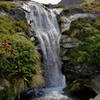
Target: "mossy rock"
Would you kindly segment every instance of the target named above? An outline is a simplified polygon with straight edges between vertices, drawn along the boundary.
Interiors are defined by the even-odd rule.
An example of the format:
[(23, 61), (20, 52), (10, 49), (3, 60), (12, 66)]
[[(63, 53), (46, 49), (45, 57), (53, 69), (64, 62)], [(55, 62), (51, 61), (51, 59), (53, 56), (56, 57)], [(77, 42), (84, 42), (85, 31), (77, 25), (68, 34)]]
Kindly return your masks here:
[(83, 20), (84, 21), (77, 21), (73, 22), (70, 29), (66, 34), (70, 35), (70, 36), (78, 39), (79, 45), (79, 46), (75, 48), (70, 51), (69, 56), (71, 64), (76, 65), (78, 65), (84, 63), (93, 64), (97, 66), (100, 66), (99, 59), (100, 61), (100, 51), (99, 53), (100, 45), (99, 41), (100, 39), (100, 33), (99, 20), (97, 20), (94, 22), (87, 21)]
[(68, 13), (70, 13), (70, 9), (68, 8), (64, 8), (63, 12), (67, 14)]
[(26, 23), (22, 21), (12, 20), (9, 18), (5, 16), (1, 15), (0, 16), (0, 35), (1, 33), (4, 34), (15, 34), (19, 32), (21, 32), (29, 36), (30, 33), (28, 24), (26, 24)]
[(64, 6), (60, 4), (58, 4), (53, 7), (55, 8), (64, 8)]
[(17, 6), (14, 4), (10, 2), (1, 1), (0, 4), (0, 10), (4, 10), (6, 12), (10, 12), (12, 8), (16, 8)]

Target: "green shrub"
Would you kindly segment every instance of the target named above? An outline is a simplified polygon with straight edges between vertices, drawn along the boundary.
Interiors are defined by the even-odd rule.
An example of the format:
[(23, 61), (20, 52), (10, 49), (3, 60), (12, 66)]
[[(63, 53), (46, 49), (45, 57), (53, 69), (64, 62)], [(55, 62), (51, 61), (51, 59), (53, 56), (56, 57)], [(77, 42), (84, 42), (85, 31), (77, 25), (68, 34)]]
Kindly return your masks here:
[[(68, 32), (70, 36), (71, 36), (78, 39), (80, 42), (79, 41), (80, 45), (79, 46), (71, 50), (69, 54), (70, 62), (72, 64), (76, 65), (84, 63), (93, 64), (99, 66), (100, 66), (100, 61), (99, 63), (100, 59), (100, 27), (98, 27), (99, 25), (99, 21), (97, 24), (97, 21), (93, 23), (92, 21), (92, 23), (87, 21), (88, 22), (84, 21), (76, 21), (73, 23), (72, 24), (70, 31)], [(74, 31), (77, 30), (79, 31)]]
[(12, 3), (8, 2), (2, 2), (4, 1), (0, 2), (0, 10), (4, 10), (5, 12), (9, 12), (12, 8), (16, 8), (16, 5)]
[[(33, 75), (38, 73), (38, 71), (40, 71), (39, 67), (40, 62), (39, 55), (37, 52), (33, 43), (22, 35), (20, 34), (12, 35), (2, 34), (4, 35), (0, 35), (0, 59), (1, 57), (0, 62), (1, 75), (2, 73), (6, 76), (4, 77), (9, 79), (12, 78), (12, 80), (15, 75), (16, 77), (17, 78), (23, 78), (23, 76), (28, 79), (32, 77)], [(9, 77), (11, 78), (8, 78)]]
[[(27, 83), (29, 87), (30, 84), (29, 84), (32, 79), (33, 76), (38, 74), (38, 76), (41, 72), (40, 63), (40, 56), (38, 52), (37, 52), (35, 47), (33, 43), (22, 35), (23, 34), (16, 34), (12, 35), (8, 34), (1, 34), (0, 37), (0, 78), (5, 79), (11, 84), (7, 87), (12, 86), (17, 92), (15, 92), (15, 93), (19, 94), (18, 92), (19, 92), (23, 92), (21, 91), (24, 90), (25, 86), (25, 83)], [(41, 82), (40, 84), (38, 84), (40, 87)], [(39, 77), (38, 80), (36, 81), (39, 81)], [(34, 82), (35, 83), (36, 79)]]
[(27, 24), (22, 21), (13, 20), (13, 21), (9, 18), (5, 16), (0, 15), (0, 35), (1, 33), (4, 34), (15, 34), (19, 32), (23, 32), (27, 35), (29, 35), (30, 31), (29, 33), (29, 26)]
[[(29, 31), (29, 26), (25, 23), (22, 21), (12, 20), (9, 18), (5, 16), (0, 15), (0, 82), (3, 82), (1, 83), (0, 84), (0, 99), (3, 100), (15, 100), (15, 98), (17, 95), (19, 99), (20, 95), (20, 93), (26, 89), (27, 88), (36, 88), (44, 86), (44, 79), (41, 74), (42, 71), (40, 67), (41, 63), (40, 60), (40, 56), (38, 52), (37, 53), (36, 48), (34, 45), (30, 40), (28, 37), (30, 32)], [(23, 33), (25, 34), (22, 34)], [(33, 83), (35, 84), (32, 84)]]

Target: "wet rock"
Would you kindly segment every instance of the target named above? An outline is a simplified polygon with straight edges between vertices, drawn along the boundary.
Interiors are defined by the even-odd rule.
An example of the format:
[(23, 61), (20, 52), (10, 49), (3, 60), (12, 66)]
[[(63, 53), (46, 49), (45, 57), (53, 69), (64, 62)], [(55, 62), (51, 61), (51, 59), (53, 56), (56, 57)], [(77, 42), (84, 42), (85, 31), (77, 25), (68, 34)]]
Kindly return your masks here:
[(71, 66), (71, 65), (67, 63), (66, 66), (67, 67), (64, 67), (63, 71), (64, 69), (64, 73), (72, 73), (72, 72), (76, 75), (78, 76), (76, 77), (81, 77), (82, 78), (87, 77), (87, 78), (91, 76), (97, 74), (95, 73), (99, 74), (99, 70), (100, 70), (97, 66), (91, 65), (86, 64), (86, 63), (76, 66)]
[(19, 20), (23, 21), (27, 23), (26, 16), (25, 18), (25, 13), (23, 9), (18, 7), (19, 8), (15, 8), (11, 9), (10, 13), (8, 14), (11, 18), (15, 20)]
[(78, 89), (70, 92), (72, 93), (70, 94), (73, 99), (76, 100), (90, 100), (88, 99), (93, 98), (98, 94), (94, 93), (96, 92), (94, 91), (90, 88), (85, 86), (81, 87)]
[(92, 97), (90, 100), (100, 100), (100, 94), (99, 94), (93, 99)]
[(31, 100), (33, 98), (39, 97), (43, 95), (44, 93), (39, 90), (35, 89), (29, 89), (21, 93), (20, 98), (19, 100)]
[(91, 79), (91, 86), (97, 94), (100, 94), (100, 76), (95, 76), (95, 77)]
[(70, 28), (71, 21), (65, 16), (60, 16), (59, 20), (60, 20), (61, 25), (60, 28), (61, 26), (61, 31), (62, 33), (69, 30)]
[(35, 40), (35, 39), (36, 38), (32, 37), (30, 38), (33, 43)]
[(69, 37), (66, 35), (62, 35), (62, 38), (61, 36), (62, 43), (67, 43), (65, 42), (70, 43), (72, 43), (77, 40), (74, 38)]
[(69, 58), (65, 56), (61, 59), (64, 61), (68, 61), (69, 59)]
[(64, 48), (69, 49), (74, 48), (78, 46), (78, 44), (70, 43), (66, 43), (61, 46)]

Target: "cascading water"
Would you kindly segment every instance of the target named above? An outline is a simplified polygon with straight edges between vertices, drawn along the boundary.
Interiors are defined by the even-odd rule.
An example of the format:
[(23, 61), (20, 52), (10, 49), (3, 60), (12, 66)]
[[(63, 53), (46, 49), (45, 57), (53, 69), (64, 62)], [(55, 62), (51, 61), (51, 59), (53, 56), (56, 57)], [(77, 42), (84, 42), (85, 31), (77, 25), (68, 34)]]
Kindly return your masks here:
[(66, 86), (65, 82), (65, 78), (62, 73), (61, 70), (61, 62), (59, 54), (60, 48), (60, 43), (59, 45), (61, 35), (60, 32), (58, 25), (57, 18), (56, 20), (56, 15), (54, 14), (52, 10), (47, 10), (40, 4), (33, 2), (31, 2), (27, 4), (24, 4), (23, 8), (28, 11), (26, 14), (26, 19), (27, 17), (28, 24), (30, 24), (32, 30), (34, 30), (38, 39), (40, 43), (43, 54), (44, 66), (45, 73), (46, 87), (47, 88), (41, 90), (47, 94), (51, 94), (50, 95), (37, 99), (40, 100), (51, 100), (51, 99), (55, 100), (59, 100), (63, 98), (67, 98), (64, 100), (68, 100), (68, 97), (62, 95), (58, 93), (63, 91), (61, 90)]
[(36, 33), (36, 37), (37, 37), (41, 45), (41, 47), (43, 54), (44, 63), (45, 69), (45, 73), (46, 87), (63, 87), (64, 89), (65, 85), (65, 79), (61, 72), (61, 63), (59, 55), (60, 45), (59, 43), (61, 35), (60, 32), (57, 21), (56, 16), (53, 12), (52, 10), (46, 11), (45, 8), (43, 8), (40, 4), (36, 3), (29, 3), (28, 8), (29, 10), (30, 8), (30, 13), (26, 13), (26, 17), (28, 21), (28, 22), (31, 26), (35, 32)]

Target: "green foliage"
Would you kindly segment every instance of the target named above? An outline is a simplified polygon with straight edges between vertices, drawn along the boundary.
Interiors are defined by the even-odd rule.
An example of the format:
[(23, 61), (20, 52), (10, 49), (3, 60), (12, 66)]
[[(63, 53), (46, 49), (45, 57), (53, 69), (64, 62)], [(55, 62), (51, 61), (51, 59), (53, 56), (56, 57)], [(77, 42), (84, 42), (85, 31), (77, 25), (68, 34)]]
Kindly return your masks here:
[[(19, 98), (21, 92), (25, 90), (27, 88), (32, 87), (36, 88), (44, 86), (44, 80), (42, 76), (41, 75), (42, 70), (41, 70), (40, 66), (41, 64), (40, 60), (40, 56), (38, 52), (37, 53), (36, 48), (34, 45), (30, 40), (28, 37), (29, 33), (29, 26), (23, 22), (21, 21), (12, 20), (9, 18), (5, 16), (0, 15), (0, 81), (2, 81), (2, 84), (0, 84), (0, 99), (5, 100), (15, 100), (16, 95)], [(31, 83), (32, 82), (35, 84), (31, 85)], [(37, 76), (38, 74), (38, 78)], [(25, 34), (22, 34), (23, 33)]]
[(70, 13), (70, 9), (68, 8), (64, 8), (63, 12), (64, 11), (66, 13)]
[[(31, 81), (33, 76), (41, 73), (40, 62), (40, 56), (38, 52), (37, 52), (35, 47), (33, 43), (27, 38), (24, 35), (20, 34), (0, 34), (0, 78), (4, 80), (4, 79), (8, 80), (6, 81), (6, 85), (5, 86), (3, 82), (4, 88), (3, 93), (6, 95), (10, 94), (9, 93), (9, 92), (12, 94), (8, 95), (11, 97), (10, 95), (12, 95), (13, 98), (13, 93), (12, 89), (11, 92), (9, 91), (11, 90), (5, 92), (5, 89), (9, 89), (10, 87), (10, 86), (14, 89), (14, 93), (18, 95), (19, 97), (20, 93), (25, 89), (26, 86), (25, 85), (26, 83), (29, 88), (30, 84), (30, 80)], [(9, 100), (15, 100), (13, 99), (6, 99)], [(38, 84), (40, 87), (41, 82), (40, 84)], [(39, 77), (38, 80), (36, 81), (39, 81)], [(35, 83), (36, 79), (34, 82)]]
[(14, 89), (11, 87), (7, 88), (6, 88), (0, 92), (0, 99), (5, 100), (15, 100), (15, 98)]
[(79, 6), (82, 6), (80, 7), (88, 8), (98, 11), (100, 11), (100, 0), (87, 0)]
[(15, 34), (19, 32), (23, 32), (28, 35), (29, 35), (29, 26), (27, 24), (22, 21), (13, 20), (13, 21), (9, 18), (5, 16), (0, 15), (0, 35), (1, 33), (4, 34)]
[(100, 20), (98, 19), (97, 19), (94, 25), (98, 28), (100, 28)]
[(11, 80), (9, 79), (12, 79), (13, 82), (13, 78), (25, 78), (29, 80), (33, 75), (38, 73), (38, 71), (40, 71), (39, 67), (40, 62), (39, 55), (36, 50), (33, 44), (33, 43), (26, 38), (22, 35), (21, 34), (11, 35), (4, 34), (0, 35), (0, 63), (1, 74), (5, 75), (5, 78), (9, 80), (10, 82)]
[(58, 4), (53, 7), (55, 8), (63, 8), (63, 5), (59, 4)]
[[(70, 62), (72, 64), (76, 65), (84, 63), (93, 64), (98, 65), (96, 66), (100, 66), (100, 27), (98, 27), (100, 23), (99, 24), (99, 20), (93, 23), (85, 21), (76, 21), (73, 23), (72, 24), (70, 31), (67, 33), (71, 34), (69, 35), (76, 38), (79, 40), (79, 46), (71, 50), (69, 54)], [(76, 31), (77, 30), (79, 31)]]
[(0, 2), (0, 10), (5, 10), (3, 11), (7, 12), (11, 11), (12, 8), (16, 8), (16, 5), (12, 3), (8, 2), (2, 2), (4, 1)]

